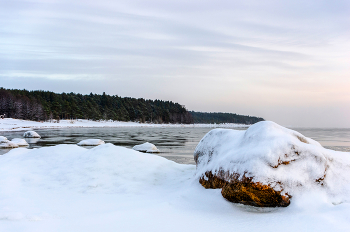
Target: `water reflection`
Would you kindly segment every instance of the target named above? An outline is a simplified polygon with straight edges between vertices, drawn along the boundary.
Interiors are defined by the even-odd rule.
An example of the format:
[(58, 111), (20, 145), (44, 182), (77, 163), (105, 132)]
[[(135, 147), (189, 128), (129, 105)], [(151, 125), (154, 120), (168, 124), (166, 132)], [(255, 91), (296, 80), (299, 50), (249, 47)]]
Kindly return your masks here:
[(34, 144), (38, 142), (39, 140), (40, 142), (40, 138), (24, 138), (28, 144)]

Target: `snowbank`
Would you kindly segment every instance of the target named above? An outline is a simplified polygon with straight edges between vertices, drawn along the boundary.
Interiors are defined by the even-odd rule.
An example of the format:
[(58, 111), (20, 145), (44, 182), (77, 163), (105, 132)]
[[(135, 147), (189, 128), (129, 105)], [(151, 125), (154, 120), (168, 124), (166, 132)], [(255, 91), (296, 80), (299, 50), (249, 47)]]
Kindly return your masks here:
[(41, 137), (37, 132), (33, 131), (28, 131), (24, 133), (23, 136), (23, 137), (28, 138), (41, 138)]
[(99, 139), (85, 139), (87, 140), (83, 140), (78, 143), (77, 144), (77, 145), (82, 146), (96, 146), (101, 145), (106, 143), (103, 140)]
[(133, 148), (134, 150), (142, 152), (153, 153), (158, 153), (160, 152), (154, 144), (147, 142), (139, 145), (135, 145)]
[(19, 146), (29, 146), (29, 145), (26, 140), (19, 138), (15, 138), (11, 140), (11, 142), (17, 144)]
[(196, 177), (205, 180), (209, 177), (205, 174), (210, 172), (221, 179), (227, 182), (243, 181), (250, 178), (252, 182), (257, 183), (271, 187), (276, 191), (280, 191), (282, 195), (290, 195), (294, 197), (307, 191), (318, 189), (326, 194), (336, 202), (348, 202), (350, 198), (350, 153), (332, 151), (324, 148), (317, 142), (295, 131), (282, 127), (275, 123), (266, 121), (254, 124), (245, 131), (232, 130), (226, 129), (215, 129), (207, 133), (196, 148), (194, 157), (197, 162), (197, 168)]
[(74, 120), (62, 120), (58, 123), (48, 122), (40, 122), (23, 120), (8, 118), (4, 118), (6, 119), (0, 120), (0, 131), (24, 130), (28, 130), (28, 128), (35, 129), (60, 128), (83, 127), (192, 127), (197, 127), (214, 128), (218, 127), (231, 128), (246, 128), (250, 125), (229, 123), (225, 124), (161, 124), (143, 123), (131, 122), (109, 121), (102, 121), (80, 120), (82, 119)]

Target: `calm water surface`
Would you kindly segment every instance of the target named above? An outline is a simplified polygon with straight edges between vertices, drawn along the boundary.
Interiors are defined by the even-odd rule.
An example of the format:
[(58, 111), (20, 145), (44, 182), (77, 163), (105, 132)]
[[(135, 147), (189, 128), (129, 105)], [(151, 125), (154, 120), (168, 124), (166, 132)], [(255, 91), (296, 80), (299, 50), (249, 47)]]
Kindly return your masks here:
[[(137, 128), (127, 127), (125, 128), (72, 128), (35, 130), (43, 137), (40, 139), (26, 139), (30, 145), (29, 149), (47, 146), (53, 146), (59, 144), (75, 144), (84, 139), (93, 138), (98, 138), (103, 140), (107, 143), (112, 143), (116, 145), (131, 148), (136, 145), (146, 142), (154, 143), (161, 151), (159, 155), (179, 163), (194, 164), (193, 157), (193, 152), (200, 139), (213, 128), (153, 128), (139, 127)], [(342, 151), (346, 151), (350, 152), (350, 129), (331, 129), (309, 128), (291, 128), (321, 143), (324, 147), (335, 150)], [(22, 138), (23, 132), (0, 132), (0, 135), (5, 136), (9, 139), (16, 138)], [(9, 149), (0, 149), (0, 155), (9, 151)]]

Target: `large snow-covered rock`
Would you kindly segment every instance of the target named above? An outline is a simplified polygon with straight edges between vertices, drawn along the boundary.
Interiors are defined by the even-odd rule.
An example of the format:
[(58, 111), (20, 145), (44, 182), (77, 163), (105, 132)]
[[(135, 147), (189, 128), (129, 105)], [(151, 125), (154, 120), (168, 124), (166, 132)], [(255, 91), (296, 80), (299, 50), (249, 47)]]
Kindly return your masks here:
[(158, 153), (160, 152), (154, 144), (147, 142), (139, 145), (135, 145), (133, 148), (134, 150), (143, 152), (152, 153)]
[(85, 139), (87, 140), (83, 140), (78, 143), (77, 144), (77, 145), (82, 146), (96, 146), (101, 145), (106, 143), (103, 140), (99, 139)]
[(15, 138), (11, 140), (11, 142), (17, 144), (19, 146), (29, 146), (29, 145), (26, 140), (19, 138)]
[(28, 131), (24, 133), (23, 136), (23, 137), (28, 138), (41, 138), (41, 137), (37, 132), (33, 131)]
[(350, 166), (350, 157), (348, 153), (337, 152), (325, 149), (317, 142), (295, 131), (283, 127), (273, 122), (263, 121), (250, 126), (246, 131), (223, 129), (215, 129), (207, 133), (198, 144), (195, 150), (194, 157), (197, 168), (196, 176), (205, 188), (222, 188), (222, 195), (229, 201), (257, 206), (288, 206), (290, 197), (298, 193), (316, 188), (323, 188), (330, 194), (337, 195), (349, 192)]

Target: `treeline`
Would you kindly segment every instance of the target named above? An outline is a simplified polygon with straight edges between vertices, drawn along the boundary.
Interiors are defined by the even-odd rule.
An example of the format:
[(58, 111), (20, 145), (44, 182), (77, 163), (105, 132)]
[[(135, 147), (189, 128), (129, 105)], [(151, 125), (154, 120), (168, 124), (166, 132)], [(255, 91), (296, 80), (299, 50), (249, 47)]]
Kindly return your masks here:
[(0, 88), (0, 115), (5, 114), (5, 117), (29, 120), (40, 121), (68, 119), (114, 120), (115, 121), (133, 121), (159, 123), (229, 123), (252, 124), (264, 120), (263, 118), (226, 113), (208, 113), (189, 111), (183, 106), (177, 103), (170, 101), (137, 99), (128, 97), (112, 96), (103, 93), (102, 95), (94, 94), (85, 95), (73, 93), (65, 93), (59, 94), (48, 91), (32, 91)]
[(260, 121), (264, 121), (264, 119), (259, 117), (249, 116), (240, 115), (229, 113), (214, 113), (198, 112), (190, 111), (191, 115), (192, 114), (194, 124), (195, 123), (228, 123), (249, 124), (253, 124)]
[(29, 120), (42, 121), (46, 120), (75, 119), (107, 120), (128, 121), (134, 121), (160, 123), (193, 123), (192, 115), (187, 111), (185, 107), (177, 103), (170, 101), (137, 99), (128, 97), (111, 96), (104, 93), (102, 95), (94, 94), (85, 95), (72, 93), (65, 93), (59, 94), (47, 91), (32, 91), (0, 88), (0, 114), (5, 114), (5, 117)]

